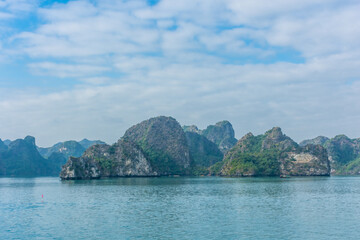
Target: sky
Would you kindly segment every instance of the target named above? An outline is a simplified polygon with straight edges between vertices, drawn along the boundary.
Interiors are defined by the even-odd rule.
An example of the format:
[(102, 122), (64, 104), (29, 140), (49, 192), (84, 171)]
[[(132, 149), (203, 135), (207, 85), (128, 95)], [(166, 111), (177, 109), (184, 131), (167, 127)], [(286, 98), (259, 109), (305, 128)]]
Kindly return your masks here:
[(111, 144), (117, 141), (129, 127), (146, 119), (162, 115), (175, 117), (182, 126), (194, 124), (202, 129), (221, 120), (230, 120), (238, 138), (249, 132), (261, 134), (274, 126), (280, 126), (285, 134), (298, 141), (322, 135), (332, 137), (338, 134), (345, 134), (352, 138), (360, 138), (360, 2), (356, 0), (189, 0), (133, 0), (129, 1), (101, 0), (60, 1), (46, 0), (0, 0), (0, 138), (12, 140), (30, 135), (35, 136), (38, 146), (49, 146), (64, 140), (99, 139)]

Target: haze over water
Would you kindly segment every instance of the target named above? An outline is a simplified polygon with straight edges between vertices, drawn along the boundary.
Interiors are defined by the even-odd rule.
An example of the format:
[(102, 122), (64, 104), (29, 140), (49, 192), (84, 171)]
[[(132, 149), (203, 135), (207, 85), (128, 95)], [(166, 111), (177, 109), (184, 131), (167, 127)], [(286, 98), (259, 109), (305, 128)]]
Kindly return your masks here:
[(57, 178), (0, 178), (0, 239), (7, 239), (358, 239), (360, 226), (360, 177), (324, 177), (279, 179), (281, 178), (226, 178), (214, 177), (192, 178), (183, 177), (177, 178), (160, 177), (162, 178), (125, 178), (84, 181), (61, 181)]

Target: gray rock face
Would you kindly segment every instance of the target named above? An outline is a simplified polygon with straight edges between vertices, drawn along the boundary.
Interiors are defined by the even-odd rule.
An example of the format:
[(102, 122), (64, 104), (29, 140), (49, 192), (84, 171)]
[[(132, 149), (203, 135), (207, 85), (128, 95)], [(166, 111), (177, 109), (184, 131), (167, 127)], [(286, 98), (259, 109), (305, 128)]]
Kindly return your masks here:
[(224, 153), (226, 153), (229, 149), (235, 145), (237, 141), (235, 138), (235, 134), (232, 126), (230, 122), (226, 121), (222, 121), (212, 125), (208, 126), (205, 130), (202, 131), (202, 135), (209, 139), (211, 141), (218, 145), (219, 149)]
[(270, 149), (272, 148), (276, 148), (281, 151), (288, 149), (289, 150), (293, 150), (297, 148), (298, 147), (297, 143), (293, 141), (293, 140), (282, 133), (281, 128), (277, 127), (275, 127), (265, 133), (265, 138), (262, 144), (262, 150)]
[(327, 153), (326, 149), (320, 145), (314, 145), (310, 144), (303, 147), (299, 147), (298, 151), (292, 152), (288, 152), (285, 157), (280, 159), (280, 171), (282, 175), (301, 176), (330, 176), (330, 164)]
[(153, 118), (144, 121), (132, 127), (125, 132), (123, 139), (129, 140), (138, 144), (151, 164), (152, 168), (158, 173), (162, 175), (175, 174), (181, 174), (179, 175), (187, 174), (187, 169), (190, 169), (190, 164), (191, 162), (188, 144), (185, 134), (179, 123), (173, 117), (167, 117), (161, 116), (159, 117)]
[(264, 135), (255, 136), (251, 133), (247, 134), (237, 142), (237, 143), (225, 156), (222, 167), (218, 171), (218, 175), (229, 176), (279, 176), (283, 175), (298, 176), (330, 176), (330, 166), (326, 151), (321, 145), (308, 145), (304, 147), (300, 147), (290, 138), (283, 134), (280, 128), (276, 127), (266, 132)]
[(235, 145), (237, 141), (234, 136), (235, 136), (235, 134), (232, 126), (230, 122), (229, 122), (225, 120), (220, 122), (219, 122), (214, 125), (209, 125), (206, 129), (202, 130), (199, 130), (197, 126), (193, 125), (189, 126), (183, 126), (184, 131), (187, 132), (193, 132), (204, 136), (209, 140), (217, 145), (218, 147), (223, 153), (224, 154), (231, 148)]
[(194, 132), (185, 132), (187, 140), (190, 150), (190, 154), (192, 158), (193, 162), (193, 167), (209, 167), (214, 164), (222, 160), (223, 158), (223, 154), (219, 149), (216, 144), (212, 142), (205, 137), (201, 135)]
[(360, 146), (359, 142), (355, 139), (353, 140), (344, 135), (338, 135), (336, 136), (325, 143), (324, 146), (328, 151), (329, 156), (334, 168), (337, 169), (346, 164), (354, 160), (360, 156)]
[(112, 146), (106, 145), (96, 145), (89, 148), (81, 157), (77, 158), (71, 157), (63, 167), (60, 176), (63, 179), (88, 179), (104, 177), (150, 176), (156, 176), (176, 174), (187, 174), (190, 169), (191, 160), (186, 138), (185, 134), (177, 121), (170, 117), (157, 117), (142, 122), (128, 129), (122, 139)]
[(103, 177), (119, 177), (142, 176), (158, 176), (158, 173), (153, 170), (149, 162), (140, 148), (135, 144), (126, 140), (119, 140), (118, 142), (111, 146), (105, 144), (92, 146), (79, 158), (70, 157), (67, 163), (63, 166), (59, 177), (64, 180), (75, 179), (93, 179)]
[(322, 145), (327, 150), (331, 166), (331, 170), (332, 174), (349, 175), (356, 175), (360, 174), (359, 170), (360, 168), (360, 139), (351, 139), (344, 135), (338, 135), (331, 139), (324, 137), (320, 136), (314, 139), (306, 140), (300, 143), (302, 144), (307, 143), (318, 143)]

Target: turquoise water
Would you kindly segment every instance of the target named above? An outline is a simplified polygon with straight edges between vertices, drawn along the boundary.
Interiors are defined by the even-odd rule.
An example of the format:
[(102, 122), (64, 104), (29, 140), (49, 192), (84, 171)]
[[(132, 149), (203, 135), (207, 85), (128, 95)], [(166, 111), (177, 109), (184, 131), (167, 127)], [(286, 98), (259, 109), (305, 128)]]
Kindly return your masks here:
[(84, 181), (68, 181), (62, 182), (57, 178), (0, 178), (0, 239), (318, 239), (360, 239), (360, 177), (318, 177), (281, 179), (277, 178), (222, 178), (214, 177), (192, 178), (167, 178), (126, 178)]

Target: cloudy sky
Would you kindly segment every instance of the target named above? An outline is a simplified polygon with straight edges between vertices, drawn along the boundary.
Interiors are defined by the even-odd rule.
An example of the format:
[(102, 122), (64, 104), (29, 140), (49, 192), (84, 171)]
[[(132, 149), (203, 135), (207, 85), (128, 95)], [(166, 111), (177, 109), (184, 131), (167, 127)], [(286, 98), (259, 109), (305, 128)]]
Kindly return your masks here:
[(101, 0), (62, 1), (44, 0), (0, 0), (0, 139), (24, 138), (27, 134), (35, 136), (39, 146), (49, 146), (59, 141), (86, 138), (103, 140), (109, 143), (115, 142), (131, 126), (145, 119), (158, 115), (173, 116), (183, 125), (195, 124), (202, 128), (226, 118), (232, 123), (238, 138), (248, 132), (259, 134), (274, 126), (280, 126), (287, 135), (298, 141), (320, 135), (331, 137), (343, 133), (353, 138), (360, 136), (360, 2), (356, 0), (182, 0), (133, 0), (129, 1)]

